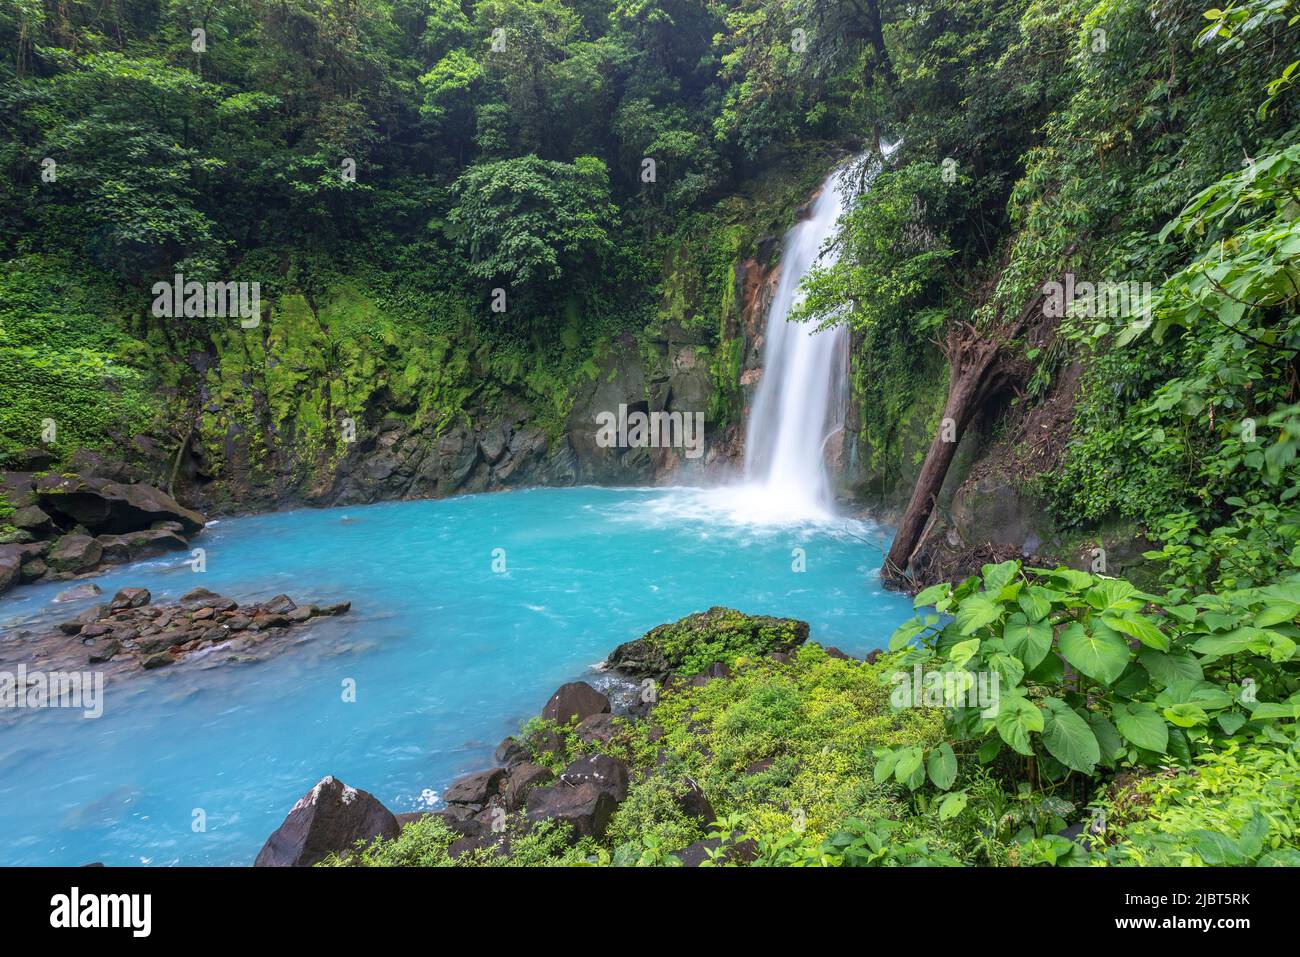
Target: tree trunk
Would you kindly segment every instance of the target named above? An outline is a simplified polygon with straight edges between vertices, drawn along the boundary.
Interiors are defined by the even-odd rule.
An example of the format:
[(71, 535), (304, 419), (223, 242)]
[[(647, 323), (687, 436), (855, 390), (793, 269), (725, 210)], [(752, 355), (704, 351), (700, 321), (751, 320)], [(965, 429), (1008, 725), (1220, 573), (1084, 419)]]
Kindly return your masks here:
[[(1045, 281), (1035, 294), (1030, 296), (1014, 320), (1006, 321), (1001, 317), (983, 337), (972, 324), (964, 323), (950, 329), (945, 349), (950, 363), (948, 394), (939, 433), (933, 439), (895, 537), (882, 568), (882, 582), (895, 587), (905, 587), (908, 583), (908, 568), (935, 506), (957, 448), (966, 429), (982, 405), (1017, 374), (1014, 362), (1002, 349), (1017, 339), (1042, 312), (1048, 287)], [(1069, 261), (1078, 246), (1072, 243), (1062, 254), (1062, 260)]]
[(984, 400), (989, 396), (997, 382), (997, 361), (1000, 351), (999, 343), (978, 338), (972, 327), (959, 327), (950, 334), (948, 349), (950, 368), (948, 394), (938, 432), (933, 439), (882, 570), (882, 578), (887, 584), (900, 585), (906, 583), (908, 565), (928, 522), (963, 434)]
[(872, 58), (868, 58), (867, 77), (869, 89), (870, 74), (874, 67), (879, 69), (883, 76), (887, 88), (891, 91), (898, 89), (898, 80), (889, 53), (885, 44), (879, 0), (865, 0), (866, 8), (866, 34), (874, 53), (874, 64), (871, 62)]

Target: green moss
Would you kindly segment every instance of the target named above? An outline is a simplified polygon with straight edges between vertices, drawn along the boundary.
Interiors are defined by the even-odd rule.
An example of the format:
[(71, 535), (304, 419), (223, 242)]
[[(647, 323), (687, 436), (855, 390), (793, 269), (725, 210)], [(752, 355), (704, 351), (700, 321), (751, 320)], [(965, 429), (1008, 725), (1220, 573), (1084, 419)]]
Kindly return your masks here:
[(713, 428), (722, 429), (740, 419), (743, 403), (743, 395), (740, 385), (740, 378), (744, 354), (744, 339), (739, 335), (722, 340), (712, 354), (709, 364), (710, 374), (715, 387), (709, 396), (707, 412), (708, 420)]
[(777, 651), (789, 652), (807, 640), (808, 623), (794, 619), (747, 615), (735, 610), (719, 606), (655, 628), (636, 641), (621, 646), (610, 656), (610, 664), (633, 675), (696, 674), (715, 662), (731, 666), (741, 659), (758, 657)]

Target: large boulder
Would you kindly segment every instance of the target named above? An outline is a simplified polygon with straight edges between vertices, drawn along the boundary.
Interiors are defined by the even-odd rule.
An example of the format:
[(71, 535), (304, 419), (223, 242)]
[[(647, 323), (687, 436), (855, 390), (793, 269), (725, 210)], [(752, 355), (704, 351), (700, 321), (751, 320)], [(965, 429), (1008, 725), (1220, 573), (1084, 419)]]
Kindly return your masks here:
[(501, 785), (507, 773), (505, 768), (494, 768), (461, 777), (448, 788), (443, 797), (448, 804), (460, 804), (480, 807), (487, 804), (489, 800), (500, 792)]
[(60, 572), (80, 573), (94, 569), (100, 562), (103, 552), (102, 546), (93, 538), (87, 535), (71, 534), (60, 538), (47, 554), (45, 560), (49, 567)]
[(588, 784), (609, 792), (620, 802), (626, 798), (628, 791), (629, 772), (626, 763), (619, 759), (605, 754), (594, 754), (574, 760), (562, 773), (559, 782), (575, 788)]
[(512, 736), (506, 738), (499, 744), (494, 752), (494, 760), (508, 768), (529, 761), (531, 754), (529, 748)]
[(149, 590), (141, 587), (124, 587), (114, 594), (110, 604), (110, 610), (115, 611), (125, 609), (134, 609), (149, 604), (152, 597)]
[(41, 538), (50, 537), (57, 533), (58, 529), (52, 518), (38, 506), (30, 505), (16, 509), (7, 522), (18, 528), (28, 531)]
[(56, 457), (50, 450), (40, 447), (30, 447), (23, 450), (9, 453), (5, 460), (5, 468), (17, 472), (32, 472), (46, 470), (56, 461)]
[(138, 561), (159, 556), (169, 552), (187, 551), (190, 543), (172, 529), (148, 529), (116, 535), (101, 534), (95, 538), (103, 546), (105, 562), (120, 563), (128, 561)]
[(5, 545), (0, 547), (0, 594), (19, 583), (24, 556), (19, 545)]
[(552, 771), (541, 765), (526, 762), (515, 765), (510, 771), (504, 787), (505, 806), (508, 811), (516, 811), (525, 806), (527, 793), (533, 788), (548, 782), (553, 778)]
[(541, 718), (565, 725), (575, 718), (580, 721), (592, 715), (611, 712), (609, 698), (588, 684), (580, 681), (567, 683), (559, 688), (551, 697), (542, 711)]
[(202, 529), (206, 523), (204, 516), (181, 505), (165, 492), (145, 484), (128, 484), (74, 475), (49, 475), (37, 481), (36, 490), (41, 508), (52, 515), (61, 515), (71, 522), (81, 525), (96, 534), (120, 534), (148, 529), (157, 523), (174, 522), (179, 524), (183, 533), (192, 534)]
[(579, 741), (591, 745), (599, 746), (611, 743), (619, 734), (618, 720), (610, 713), (600, 713), (588, 717), (579, 722), (575, 729), (575, 734)]
[(536, 787), (528, 791), (526, 802), (528, 820), (532, 823), (551, 821), (572, 826), (571, 836), (575, 839), (585, 837), (601, 838), (619, 802), (612, 792), (592, 783), (584, 783), (576, 788), (563, 784), (552, 787)]
[(394, 815), (368, 792), (349, 787), (332, 776), (326, 776), (297, 802), (283, 823), (269, 838), (257, 856), (254, 866), (311, 866), (331, 854), (351, 851), (357, 843), (398, 837), (400, 826)]
[(729, 666), (738, 657), (759, 657), (775, 652), (787, 653), (806, 642), (809, 634), (809, 623), (797, 619), (747, 615), (733, 609), (716, 606), (706, 612), (693, 614), (672, 623), (658, 626), (639, 639), (619, 645), (609, 657), (607, 663), (624, 674), (637, 679), (650, 678), (661, 681), (673, 674), (693, 675), (716, 662)]
[(56, 594), (53, 600), (54, 603), (63, 603), (83, 600), (95, 597), (102, 594), (102, 590), (98, 585), (91, 583), (85, 583), (62, 591)]
[(627, 797), (629, 777), (627, 765), (621, 760), (607, 755), (595, 754), (575, 760), (563, 772), (555, 785), (548, 787), (533, 786), (528, 789), (524, 801), (527, 819), (534, 824), (549, 820), (571, 825), (573, 829), (571, 836), (575, 839), (586, 836), (601, 838), (617, 806)]
[(673, 853), (681, 862), (684, 867), (697, 867), (716, 855), (725, 864), (746, 864), (756, 859), (758, 855), (757, 844), (750, 838), (731, 844), (720, 854), (721, 842), (719, 838), (710, 838), (697, 841)]
[(716, 820), (716, 812), (702, 789), (694, 779), (687, 777), (681, 782), (678, 792), (675, 797), (675, 802), (684, 815), (698, 818), (706, 824), (711, 823)]

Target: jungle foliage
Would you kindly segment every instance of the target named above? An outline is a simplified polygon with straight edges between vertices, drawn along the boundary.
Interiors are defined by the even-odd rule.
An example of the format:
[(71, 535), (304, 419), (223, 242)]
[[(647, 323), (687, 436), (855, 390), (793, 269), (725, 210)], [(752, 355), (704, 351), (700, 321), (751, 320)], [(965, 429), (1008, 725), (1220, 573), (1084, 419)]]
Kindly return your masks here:
[[(936, 611), (903, 629), (880, 663), (843, 662), (809, 645), (784, 665), (719, 640), (683, 660), (735, 653), (733, 678), (674, 690), (657, 708), (664, 744), (631, 737), (619, 747), (640, 768), (665, 767), (636, 784), (603, 845), (540, 832), (520, 842), (514, 862), (673, 864), (672, 850), (714, 833), (716, 861), (750, 838), (760, 864), (1295, 863), (1295, 780), (1300, 541), (1300, 64), (1295, 0), (1235, 0), (1217, 9), (1193, 0), (236, 0), (0, 0), (0, 456), (32, 444), (45, 417), (66, 423), (60, 447), (109, 446), (150, 431), (177, 445), (192, 421), (215, 437), (246, 417), (254, 453), (284, 421), (315, 443), (333, 414), (384, 395), (439, 424), (464, 415), (470, 397), (518, 391), (560, 424), (570, 390), (609, 341), (671, 326), (702, 334), (719, 384), (709, 412), (722, 421), (739, 415), (735, 266), (791, 222), (797, 202), (837, 156), (860, 154), (856, 191), (834, 244), (839, 256), (807, 281), (804, 318), (853, 327), (855, 394), (870, 447), (894, 451), (910, 417), (944, 384), (932, 343), (960, 323), (987, 334), (1063, 272), (1091, 282), (1151, 284), (1149, 309), (1070, 309), (1040, 349), (1014, 342), (1026, 372), (991, 408), (1021, 410), (1078, 380), (1060, 456), (1036, 481), (1060, 527), (1082, 536), (1115, 519), (1150, 539), (1160, 588), (1077, 571), (999, 564), (919, 596)], [(160, 319), (148, 310), (150, 286), (175, 275), (263, 282), (268, 310), (256, 343), (211, 319)], [(955, 676), (996, 674), (1006, 690), (997, 710), (892, 707), (892, 675), (915, 665)], [(372, 863), (449, 863), (450, 831), (425, 821), (365, 858)], [(675, 809), (681, 775), (702, 782), (719, 821), (687, 820)], [(1089, 838), (1061, 836), (1069, 823), (1087, 823)], [(321, 403), (299, 386), (328, 380)]]

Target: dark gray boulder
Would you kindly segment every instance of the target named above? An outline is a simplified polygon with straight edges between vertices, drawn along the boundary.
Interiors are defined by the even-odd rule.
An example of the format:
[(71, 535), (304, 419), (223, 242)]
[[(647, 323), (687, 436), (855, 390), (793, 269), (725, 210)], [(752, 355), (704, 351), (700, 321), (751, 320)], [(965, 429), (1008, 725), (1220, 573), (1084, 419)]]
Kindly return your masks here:
[(159, 556), (170, 552), (185, 551), (189, 549), (189, 542), (177, 532), (167, 529), (147, 529), (118, 535), (101, 534), (95, 538), (104, 550), (104, 561), (111, 563), (123, 563), (127, 561), (138, 561)]
[(585, 784), (590, 784), (610, 793), (620, 802), (627, 797), (629, 773), (626, 763), (617, 758), (602, 754), (594, 754), (578, 759), (570, 764), (560, 775), (560, 783), (575, 788)]
[(351, 851), (357, 843), (398, 837), (400, 826), (394, 815), (368, 792), (347, 786), (332, 776), (326, 776), (297, 802), (282, 824), (268, 839), (256, 858), (254, 866), (311, 866), (331, 854)]
[(482, 806), (499, 793), (507, 772), (505, 768), (494, 768), (461, 777), (448, 788), (443, 797), (448, 804), (459, 804), (475, 806)]
[(497, 747), (494, 752), (494, 760), (499, 764), (509, 768), (521, 763), (528, 761), (531, 755), (529, 749), (512, 736), (504, 739)]
[(511, 769), (504, 785), (504, 797), (506, 809), (513, 812), (525, 807), (527, 794), (532, 788), (545, 784), (553, 778), (552, 772), (544, 766), (531, 763), (519, 763)]
[(535, 824), (550, 821), (571, 826), (573, 839), (589, 836), (597, 838), (602, 836), (619, 802), (611, 792), (592, 783), (584, 783), (575, 788), (564, 784), (551, 787), (536, 787), (528, 791), (526, 802), (528, 821)]
[(97, 647), (88, 654), (88, 663), (92, 664), (108, 662), (121, 651), (121, 642), (115, 639), (110, 639)]
[[(680, 860), (683, 866), (696, 868), (711, 857), (710, 851), (716, 853), (721, 846), (721, 841), (715, 837), (695, 842), (680, 850), (674, 852), (674, 856)], [(742, 864), (751, 862), (757, 858), (757, 845), (751, 838), (731, 845), (720, 855), (721, 862), (732, 864)]]
[(609, 698), (588, 684), (580, 681), (567, 683), (559, 688), (550, 698), (542, 711), (541, 718), (565, 725), (575, 718), (579, 721), (592, 715), (611, 712)]
[(176, 522), (187, 535), (201, 530), (207, 524), (204, 516), (183, 506), (162, 490), (140, 483), (133, 484), (107, 481), (76, 475), (51, 474), (37, 481), (36, 492), (41, 509), (53, 516), (60, 516), (72, 523), (80, 524), (96, 534), (120, 534), (149, 529), (157, 522)]
[(24, 559), (20, 546), (14, 545), (0, 546), (0, 594), (19, 583)]
[(110, 603), (110, 610), (131, 609), (138, 608), (148, 604), (151, 600), (151, 594), (148, 589), (137, 587), (127, 587), (119, 590), (113, 597)]
[(28, 531), (41, 538), (50, 537), (56, 534), (58, 529), (52, 518), (36, 505), (30, 505), (17, 509), (10, 517), (8, 522), (17, 528)]
[(614, 715), (606, 713), (602, 713), (587, 717), (580, 721), (575, 730), (575, 734), (580, 741), (589, 744), (607, 744), (615, 738), (618, 733)]
[(94, 569), (99, 563), (103, 553), (102, 546), (93, 538), (87, 535), (71, 534), (59, 539), (47, 554), (45, 560), (49, 567), (59, 572), (79, 573)]
[(675, 799), (677, 805), (685, 816), (697, 818), (707, 824), (716, 820), (716, 812), (702, 789), (694, 779), (688, 777), (682, 781), (680, 790)]

